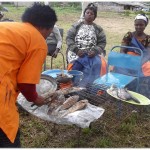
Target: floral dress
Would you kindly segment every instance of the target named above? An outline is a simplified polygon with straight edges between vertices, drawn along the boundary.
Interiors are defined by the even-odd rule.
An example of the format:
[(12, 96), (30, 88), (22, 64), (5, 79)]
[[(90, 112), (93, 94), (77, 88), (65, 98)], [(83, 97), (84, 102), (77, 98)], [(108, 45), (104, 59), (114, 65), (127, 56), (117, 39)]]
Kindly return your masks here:
[[(142, 65), (142, 71), (144, 76), (150, 76), (150, 35), (146, 35), (142, 37), (144, 38), (140, 38), (134, 37), (134, 32), (128, 32), (124, 37), (122, 41), (122, 45), (124, 45), (134, 47), (140, 48), (143, 52)], [(136, 48), (135, 50), (133, 49), (127, 48), (129, 49), (125, 49), (124, 52), (128, 54), (134, 55), (138, 55), (140, 54)]]
[[(131, 41), (133, 37), (134, 33), (135, 32), (127, 32), (123, 38), (122, 41), (122, 45), (130, 46), (131, 45)], [(147, 35), (143, 38), (135, 38), (146, 48), (148, 48), (149, 47), (150, 49), (150, 35)]]

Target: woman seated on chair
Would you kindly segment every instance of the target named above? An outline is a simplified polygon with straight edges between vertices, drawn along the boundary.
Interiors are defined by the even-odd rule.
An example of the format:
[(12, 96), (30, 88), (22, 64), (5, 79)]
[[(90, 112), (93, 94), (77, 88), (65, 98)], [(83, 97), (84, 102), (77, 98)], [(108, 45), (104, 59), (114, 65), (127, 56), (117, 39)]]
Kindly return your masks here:
[(56, 58), (58, 53), (60, 50), (62, 46), (62, 37), (58, 27), (55, 25), (51, 34), (47, 37), (46, 41), (48, 46), (48, 55), (53, 57)]
[(97, 78), (106, 73), (106, 63), (104, 59), (100, 54), (102, 54), (106, 45), (106, 37), (104, 32), (102, 28), (93, 22), (97, 16), (97, 7), (92, 3), (85, 8), (84, 13), (84, 18), (85, 18), (83, 22), (79, 22), (74, 24), (67, 34), (66, 41), (68, 46), (67, 53), (68, 70), (75, 70), (82, 71), (84, 75), (84, 77), (81, 83), (83, 85), (90, 83), (91, 83)]
[[(135, 30), (134, 32), (127, 32), (123, 38), (122, 42), (122, 46), (128, 46), (140, 48), (143, 52), (142, 67), (141, 76), (150, 76), (150, 35), (149, 35), (143, 32), (147, 26), (149, 21), (147, 16), (144, 14), (138, 14), (135, 18), (134, 22)], [(136, 50), (124, 48), (122, 48), (121, 51), (123, 53), (134, 55), (140, 55), (140, 53)]]

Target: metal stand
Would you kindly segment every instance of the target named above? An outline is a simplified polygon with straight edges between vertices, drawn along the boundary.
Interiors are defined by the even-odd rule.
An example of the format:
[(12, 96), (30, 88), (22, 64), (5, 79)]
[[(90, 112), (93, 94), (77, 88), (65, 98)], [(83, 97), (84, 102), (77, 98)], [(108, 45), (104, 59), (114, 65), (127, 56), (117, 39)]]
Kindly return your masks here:
[[(65, 70), (65, 58), (62, 52), (59, 52), (57, 53), (62, 55), (64, 70)], [(53, 65), (52, 67), (53, 61), (53, 57), (51, 57), (51, 69), (53, 69)]]

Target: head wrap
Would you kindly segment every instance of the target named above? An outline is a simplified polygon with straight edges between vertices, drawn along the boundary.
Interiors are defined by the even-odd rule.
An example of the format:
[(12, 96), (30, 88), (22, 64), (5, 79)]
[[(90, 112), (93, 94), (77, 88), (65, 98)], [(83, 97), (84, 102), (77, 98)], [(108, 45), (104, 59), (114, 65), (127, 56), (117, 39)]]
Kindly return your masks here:
[(145, 21), (146, 23), (147, 26), (149, 19), (148, 21), (148, 16), (147, 16), (143, 14), (138, 14), (135, 18), (135, 20), (139, 20), (140, 19)]

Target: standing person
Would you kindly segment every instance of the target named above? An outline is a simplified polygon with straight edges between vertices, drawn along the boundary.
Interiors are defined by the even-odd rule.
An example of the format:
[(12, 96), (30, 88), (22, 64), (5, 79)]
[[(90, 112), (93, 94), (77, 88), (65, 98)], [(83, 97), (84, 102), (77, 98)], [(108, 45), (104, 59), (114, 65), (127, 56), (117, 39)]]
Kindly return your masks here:
[(47, 37), (46, 41), (48, 46), (48, 55), (53, 57), (56, 58), (58, 53), (60, 50), (62, 46), (62, 37), (58, 27), (56, 26), (58, 25), (55, 25), (51, 34)]
[(37, 94), (36, 90), (36, 86), (39, 82), (43, 64), (46, 57), (47, 51), (47, 47), (45, 39), (46, 39), (53, 29), (54, 25), (57, 20), (57, 15), (56, 17), (55, 11), (48, 6), (37, 4), (35, 4), (31, 7), (26, 9), (22, 17), (22, 23), (16, 22), (4, 22), (0, 23), (0, 62), (1, 66), (0, 73), (0, 147), (20, 147), (19, 126), (19, 116), (16, 105), (16, 100), (20, 91), (24, 95), (27, 100), (33, 103), (38, 106), (45, 104), (44, 98)]
[[(144, 14), (138, 14), (135, 18), (134, 22), (135, 30), (136, 31), (131, 32), (127, 32), (123, 38), (121, 45), (124, 46), (128, 46), (140, 48), (143, 52), (143, 57), (142, 64), (141, 68), (142, 68), (141, 72), (141, 76), (150, 76), (150, 35), (146, 34), (144, 31), (147, 26), (149, 21), (148, 17)], [(132, 55), (140, 55), (140, 54), (135, 48), (135, 50), (127, 48), (121, 48), (121, 52), (124, 53)]]
[(97, 78), (102, 75), (106, 73), (106, 63), (104, 59), (101, 55), (104, 51), (106, 44), (106, 37), (104, 32), (102, 28), (98, 25), (93, 22), (96, 19), (97, 15), (97, 7), (92, 3), (85, 8), (84, 13), (84, 21), (73, 24), (72, 28), (68, 31), (66, 39), (67, 47), (68, 45), (67, 54), (68, 70), (75, 70), (82, 71), (84, 76), (84, 77), (81, 84), (87, 85), (85, 84), (91, 83)]

